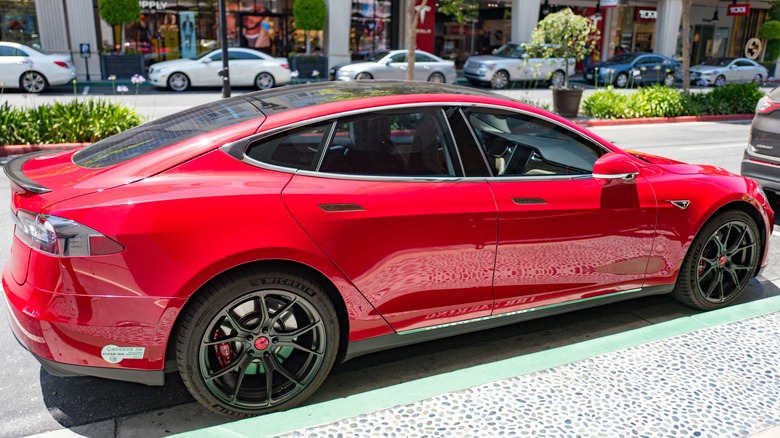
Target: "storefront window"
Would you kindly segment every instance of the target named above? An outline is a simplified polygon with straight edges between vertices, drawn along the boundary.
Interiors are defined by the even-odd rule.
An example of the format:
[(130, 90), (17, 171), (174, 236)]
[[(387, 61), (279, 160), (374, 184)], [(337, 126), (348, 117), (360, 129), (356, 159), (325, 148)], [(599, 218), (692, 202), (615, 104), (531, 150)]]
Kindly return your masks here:
[(33, 0), (19, 0), (15, 1), (0, 1), (0, 40), (17, 42), (26, 44), (36, 48), (40, 48), (40, 42), (38, 32), (36, 16), (35, 3)]
[(354, 60), (365, 59), (372, 54), (390, 49), (391, 2), (387, 0), (352, 0), (352, 13), (350, 35), (350, 50), (352, 54)]
[(616, 31), (615, 55), (628, 51), (633, 52), (653, 52), (654, 48), (654, 40), (655, 24), (657, 16), (657, 10), (653, 7), (638, 7), (620, 6), (618, 9), (618, 25)]

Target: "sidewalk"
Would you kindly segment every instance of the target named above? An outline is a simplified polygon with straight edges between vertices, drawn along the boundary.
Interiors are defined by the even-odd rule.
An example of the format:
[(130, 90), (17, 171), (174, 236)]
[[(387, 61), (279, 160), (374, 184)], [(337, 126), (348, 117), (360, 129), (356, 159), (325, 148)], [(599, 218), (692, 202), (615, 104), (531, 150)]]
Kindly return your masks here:
[(323, 403), (177, 435), (184, 438), (281, 436), (300, 437), (363, 436), (553, 436), (557, 437), (654, 436), (720, 437), (757, 436), (764, 438), (780, 436), (780, 297), (774, 297), (575, 344), (444, 374)]

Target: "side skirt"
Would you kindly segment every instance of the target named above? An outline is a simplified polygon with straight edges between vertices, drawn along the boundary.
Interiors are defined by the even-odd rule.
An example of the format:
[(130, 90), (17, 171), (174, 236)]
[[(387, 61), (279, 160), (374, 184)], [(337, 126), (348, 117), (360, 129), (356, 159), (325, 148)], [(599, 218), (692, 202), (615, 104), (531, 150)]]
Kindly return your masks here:
[(666, 294), (672, 292), (674, 284), (629, 290), (597, 296), (564, 303), (556, 304), (462, 321), (417, 329), (410, 330), (350, 343), (343, 361), (382, 350), (478, 331), (559, 314), (647, 296)]

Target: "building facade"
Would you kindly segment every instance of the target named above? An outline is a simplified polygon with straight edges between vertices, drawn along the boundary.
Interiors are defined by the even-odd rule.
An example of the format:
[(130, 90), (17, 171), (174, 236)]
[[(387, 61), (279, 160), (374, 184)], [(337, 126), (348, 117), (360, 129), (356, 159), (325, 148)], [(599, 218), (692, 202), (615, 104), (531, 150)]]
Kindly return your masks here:
[[(680, 28), (682, 0), (465, 0), (465, 21), (459, 22), (436, 11), (435, 0), (416, 0), (418, 5), (426, 10), (420, 32), (427, 32), (426, 40), (420, 39), (420, 47), (461, 65), (469, 55), (489, 53), (507, 41), (528, 41), (537, 22), (549, 13), (566, 7), (594, 21), (602, 32), (597, 42), (600, 52), (592, 57), (604, 59), (623, 51), (651, 51), (674, 57), (681, 55)], [(112, 28), (99, 18), (97, 0), (0, 0), (0, 40), (18, 41), (53, 52), (72, 55), (80, 80), (86, 79), (87, 70), (95, 78), (106, 77), (101, 68), (101, 57), (113, 56), (122, 50), (120, 27)], [(124, 53), (141, 57), (147, 67), (155, 62), (183, 57), (190, 58), (219, 46), (217, 0), (139, 0), (143, 16), (139, 22), (125, 25)], [(312, 51), (327, 57), (330, 65), (340, 65), (385, 50), (405, 47), (406, 0), (327, 0), (328, 18), (324, 31), (309, 33)], [(755, 47), (748, 47), (768, 15), (771, 4), (763, 1), (741, 1), (694, 0), (690, 15), (691, 61), (693, 65), (711, 56), (746, 56), (746, 48), (756, 58)], [(296, 29), (293, 17), (293, 0), (226, 0), (228, 45), (252, 47), (275, 56), (294, 56), (305, 51), (305, 32)]]

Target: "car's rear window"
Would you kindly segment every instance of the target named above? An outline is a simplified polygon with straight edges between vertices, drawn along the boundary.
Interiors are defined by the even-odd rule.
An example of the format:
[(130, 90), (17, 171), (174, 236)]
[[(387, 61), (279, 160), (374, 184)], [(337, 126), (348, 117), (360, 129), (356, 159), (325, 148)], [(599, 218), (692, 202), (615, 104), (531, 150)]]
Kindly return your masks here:
[(88, 168), (100, 168), (112, 166), (135, 158), (195, 135), (257, 117), (261, 114), (256, 106), (244, 99), (230, 99), (201, 106), (159, 119), (99, 141), (73, 155), (73, 160), (76, 165)]

